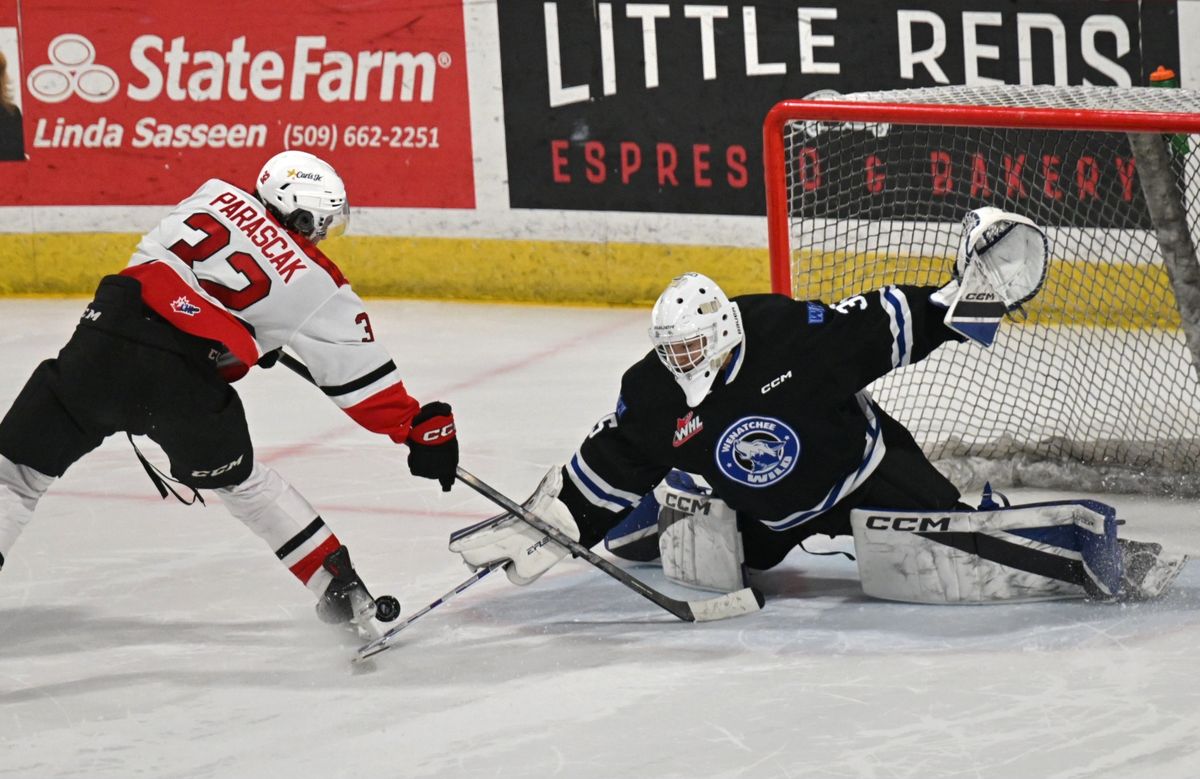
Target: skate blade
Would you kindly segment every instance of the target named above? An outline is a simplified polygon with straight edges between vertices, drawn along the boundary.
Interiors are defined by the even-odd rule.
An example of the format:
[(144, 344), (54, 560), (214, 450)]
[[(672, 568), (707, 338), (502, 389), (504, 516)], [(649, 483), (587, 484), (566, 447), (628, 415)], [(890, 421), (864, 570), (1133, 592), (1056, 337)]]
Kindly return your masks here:
[(1160, 555), (1154, 566), (1147, 574), (1140, 584), (1137, 596), (1140, 599), (1151, 599), (1159, 597), (1179, 575), (1188, 559), (1187, 555)]
[(376, 606), (375, 601), (361, 592), (357, 591), (351, 594), (351, 603), (353, 615), (351, 619), (351, 623), (361, 638), (367, 641), (377, 640), (381, 634), (375, 623)]

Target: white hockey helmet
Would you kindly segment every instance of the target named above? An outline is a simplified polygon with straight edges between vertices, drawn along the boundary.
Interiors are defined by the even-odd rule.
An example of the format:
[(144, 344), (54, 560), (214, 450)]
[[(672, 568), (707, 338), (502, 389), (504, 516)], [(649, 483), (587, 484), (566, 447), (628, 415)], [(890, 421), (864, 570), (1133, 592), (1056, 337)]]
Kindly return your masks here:
[(700, 404), (711, 389), (727, 356), (744, 341), (740, 311), (713, 280), (699, 273), (689, 272), (673, 279), (658, 299), (652, 311), (652, 325), (648, 332), (659, 358), (672, 374), (684, 393), (688, 406), (694, 407)]
[(256, 187), (258, 197), (275, 215), (285, 227), (306, 237), (315, 243), (325, 238), (335, 237), (345, 231), (349, 221), (349, 208), (344, 183), (332, 166), (312, 154), (292, 150), (279, 153), (267, 161), (258, 175)]

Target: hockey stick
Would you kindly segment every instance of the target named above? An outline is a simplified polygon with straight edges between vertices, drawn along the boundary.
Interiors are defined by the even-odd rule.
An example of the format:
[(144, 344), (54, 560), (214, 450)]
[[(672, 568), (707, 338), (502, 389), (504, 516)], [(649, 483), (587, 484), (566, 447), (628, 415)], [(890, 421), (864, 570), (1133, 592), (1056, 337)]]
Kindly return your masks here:
[(298, 359), (280, 349), (279, 352), (278, 361), (314, 386), (318, 386), (313, 376), (305, 364)]
[[(656, 590), (558, 530), (462, 468), (457, 466), (456, 475), (459, 480), (510, 513), (514, 514), (570, 551), (574, 556), (582, 558), (592, 565), (680, 619), (688, 622), (721, 620), (760, 610), (764, 604), (763, 594), (749, 587), (713, 598), (698, 600), (681, 600), (672, 598)], [(314, 385), (315, 381), (306, 366), (297, 359), (282, 351), (278, 361)]]
[(403, 621), (382, 635), (359, 648), (351, 659), (351, 663), (360, 663), (391, 648), (394, 644), (394, 637), (421, 617), (454, 597), (470, 587), (494, 571), (503, 567), (504, 563), (496, 563), (491, 566), (480, 569), (453, 589)]
[(574, 556), (582, 558), (595, 567), (682, 620), (690, 622), (714, 621), (759, 611), (765, 602), (761, 593), (749, 587), (713, 598), (700, 600), (681, 600), (672, 598), (656, 590), (568, 536), (477, 478), (459, 466), (455, 472), (459, 480), (510, 513), (515, 515), (571, 552)]

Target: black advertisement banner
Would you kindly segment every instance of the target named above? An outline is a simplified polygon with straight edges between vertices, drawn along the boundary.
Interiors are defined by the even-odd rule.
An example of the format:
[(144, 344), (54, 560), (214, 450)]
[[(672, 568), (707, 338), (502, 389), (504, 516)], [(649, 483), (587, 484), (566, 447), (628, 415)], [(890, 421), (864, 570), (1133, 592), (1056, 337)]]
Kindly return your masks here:
[[(1178, 70), (1178, 38), (1175, 2), (1107, 0), (859, 0), (724, 2), (598, 2), (594, 0), (498, 0), (510, 203), (511, 207), (741, 215), (765, 214), (761, 150), (762, 119), (774, 103), (828, 89), (841, 93), (970, 83), (1144, 85), (1158, 64)], [(930, 132), (930, 154), (949, 146)], [(1028, 188), (1030, 198), (1051, 191), (1034, 182)]]

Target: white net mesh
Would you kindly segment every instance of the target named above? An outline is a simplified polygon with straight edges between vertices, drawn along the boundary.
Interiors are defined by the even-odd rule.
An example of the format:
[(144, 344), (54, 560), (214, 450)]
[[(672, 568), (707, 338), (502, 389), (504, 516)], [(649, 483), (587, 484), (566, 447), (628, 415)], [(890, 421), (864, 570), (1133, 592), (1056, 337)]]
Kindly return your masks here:
[[(1160, 146), (1161, 170), (1132, 148), (1129, 134), (1091, 130), (1085, 109), (1071, 118), (1075, 130), (790, 121), (784, 131), (791, 266), (796, 297), (830, 302), (889, 283), (938, 284), (947, 281), (959, 238), (959, 221), (967, 209), (990, 205), (1025, 215), (1047, 228), (1054, 256), (1045, 289), (1027, 308), (1027, 317), (1006, 323), (990, 351), (971, 345), (946, 345), (923, 363), (895, 372), (870, 388), (881, 405), (911, 430), (923, 446), (963, 488), (988, 477), (1003, 483), (1194, 494), (1200, 491), (1200, 387), (1175, 293), (1180, 274), (1160, 249), (1160, 235), (1140, 179), (1155, 176), (1181, 208), (1182, 243), (1196, 247), (1200, 202), (1200, 135), (1142, 135)], [(846, 101), (1115, 110), (1181, 114), (1200, 113), (1200, 94), (1181, 90), (1032, 87), (946, 87), (832, 97)]]

